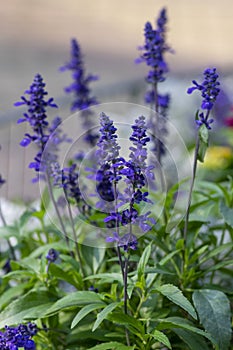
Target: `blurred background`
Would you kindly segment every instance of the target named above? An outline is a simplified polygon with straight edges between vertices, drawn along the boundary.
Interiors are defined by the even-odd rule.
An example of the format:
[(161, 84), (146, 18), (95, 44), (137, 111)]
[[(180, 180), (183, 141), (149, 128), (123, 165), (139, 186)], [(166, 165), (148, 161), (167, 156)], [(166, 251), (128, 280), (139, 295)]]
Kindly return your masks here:
[(59, 67), (69, 59), (70, 39), (75, 37), (80, 44), (85, 57), (87, 71), (100, 75), (100, 81), (93, 84), (94, 93), (102, 102), (121, 101), (135, 102), (135, 92), (143, 81), (147, 70), (144, 64), (135, 65), (134, 60), (139, 56), (137, 46), (144, 44), (143, 29), (146, 21), (154, 22), (161, 8), (165, 6), (168, 12), (168, 30), (167, 39), (176, 54), (166, 56), (170, 67), (170, 74), (164, 85), (166, 91), (171, 92), (174, 109), (184, 115), (193, 114), (190, 105), (192, 98), (185, 93), (192, 79), (198, 79), (206, 67), (216, 66), (221, 75), (224, 87), (230, 97), (233, 92), (232, 82), (233, 56), (232, 34), (233, 30), (233, 0), (177, 0), (173, 1), (149, 0), (97, 0), (13, 0), (1, 2), (0, 10), (0, 142), (2, 149), (0, 153), (0, 172), (7, 180), (7, 184), (1, 188), (1, 194), (8, 198), (22, 197), (30, 200), (36, 193), (36, 188), (29, 183), (33, 176), (32, 171), (26, 169), (31, 159), (31, 151), (24, 151), (18, 145), (25, 131), (23, 126), (15, 126), (16, 121), (22, 114), (20, 109), (12, 106), (30, 85), (35, 74), (39, 73), (44, 77), (49, 95), (54, 97), (61, 109), (58, 114), (65, 118), (69, 116), (68, 100), (62, 89), (71, 82), (69, 73), (59, 73)]

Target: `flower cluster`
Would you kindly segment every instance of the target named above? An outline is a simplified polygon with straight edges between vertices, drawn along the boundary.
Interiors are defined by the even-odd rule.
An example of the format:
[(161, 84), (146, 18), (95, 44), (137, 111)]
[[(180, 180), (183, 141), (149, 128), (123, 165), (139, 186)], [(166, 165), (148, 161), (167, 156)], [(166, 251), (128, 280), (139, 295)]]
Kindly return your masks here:
[(20, 324), (19, 326), (15, 327), (13, 327), (5, 326), (5, 330), (4, 332), (0, 332), (0, 349), (5, 350), (19, 350), (17, 349), (22, 348), (25, 350), (32, 350), (36, 349), (36, 347), (35, 342), (31, 338), (37, 334), (37, 326), (33, 323), (29, 323), (26, 325)]
[(216, 72), (216, 68), (209, 68), (204, 71), (204, 81), (200, 84), (199, 84), (194, 80), (192, 81), (194, 85), (193, 87), (190, 87), (187, 91), (188, 94), (191, 94), (194, 90), (198, 90), (202, 92), (201, 93), (203, 99), (202, 103), (201, 108), (205, 110), (211, 110), (213, 107), (217, 97), (220, 91), (219, 87), (220, 83), (218, 81), (218, 75)]
[[(15, 106), (27, 105), (27, 113), (24, 113), (24, 117), (19, 119), (17, 123), (28, 122), (32, 128), (33, 134), (26, 133), (20, 144), (21, 146), (26, 147), (32, 142), (37, 145), (39, 150), (33, 162), (29, 163), (29, 168), (34, 168), (37, 173), (49, 170), (49, 164), (53, 163), (57, 158), (56, 153), (58, 144), (64, 141), (70, 141), (66, 135), (61, 135), (61, 131), (58, 127), (62, 120), (58, 117), (55, 118), (50, 125), (47, 119), (47, 107), (57, 108), (57, 105), (53, 102), (53, 98), (45, 99), (45, 95), (49, 94), (45, 91), (45, 84), (41, 75), (37, 74), (35, 77), (33, 82), (29, 89), (25, 91), (25, 94), (29, 95), (29, 99), (22, 95), (20, 102), (16, 102)], [(50, 141), (49, 143), (50, 147), (46, 148), (48, 141)], [(33, 180), (33, 181), (37, 181), (38, 177)]]
[(158, 83), (165, 81), (165, 76), (168, 71), (168, 66), (165, 60), (165, 53), (171, 50), (166, 43), (166, 33), (167, 13), (165, 7), (161, 11), (157, 20), (157, 28), (153, 29), (152, 23), (146, 22), (144, 33), (145, 39), (145, 45), (139, 49), (144, 51), (140, 58), (135, 61), (138, 62), (145, 62), (151, 68), (147, 76), (146, 81), (153, 87), (145, 93), (145, 102), (155, 107), (156, 116), (151, 116), (148, 126), (154, 136), (153, 141), (154, 145), (153, 149), (156, 153), (158, 163), (162, 155), (165, 155), (164, 139), (167, 134), (167, 130), (166, 126), (168, 107), (169, 109), (170, 96), (167, 94), (163, 95), (158, 93)]
[(46, 256), (46, 258), (51, 264), (51, 262), (55, 262), (57, 259), (59, 255), (59, 254), (55, 249), (51, 248), (51, 250), (50, 248)]
[[(144, 233), (149, 230), (154, 222), (149, 216), (149, 212), (143, 215), (135, 208), (135, 204), (139, 204), (142, 202), (151, 202), (148, 198), (148, 193), (142, 190), (146, 183), (146, 177), (149, 176), (152, 178), (152, 167), (147, 167), (146, 163), (147, 157), (146, 145), (150, 140), (146, 133), (145, 117), (141, 116), (137, 119), (132, 127), (133, 131), (130, 140), (133, 144), (130, 150), (129, 160), (127, 161), (119, 155), (120, 147), (117, 141), (116, 129), (109, 117), (102, 113), (101, 118), (100, 138), (97, 144), (99, 148), (96, 153), (100, 160), (96, 178), (97, 184), (97, 191), (101, 191), (101, 198), (110, 202), (114, 202), (113, 209), (110, 213), (104, 220), (108, 228), (114, 229), (114, 233), (105, 240), (108, 242), (116, 242), (119, 247), (123, 247), (126, 252), (130, 249), (135, 250), (137, 247), (137, 239), (132, 230), (132, 225), (138, 225)], [(120, 235), (119, 228), (122, 226), (127, 226), (129, 232), (122, 236)], [(124, 182), (124, 193), (120, 193), (119, 184), (120, 180)], [(125, 207), (120, 213), (119, 209), (123, 204)]]
[(209, 118), (209, 114), (213, 107), (218, 95), (220, 91), (220, 87), (219, 89), (220, 84), (218, 80), (218, 75), (216, 72), (216, 68), (209, 68), (204, 71), (204, 80), (201, 84), (197, 83), (194, 79), (193, 82), (194, 86), (188, 88), (187, 93), (190, 94), (194, 91), (197, 90), (201, 91), (201, 95), (203, 99), (202, 101), (201, 108), (206, 111), (206, 115), (202, 112), (198, 115), (197, 113), (196, 123), (199, 127), (203, 125), (204, 125), (208, 128), (206, 129), (211, 129), (210, 123), (211, 124), (215, 120), (211, 119), (207, 119)]
[(160, 11), (160, 15), (157, 21), (157, 29), (153, 29), (152, 23), (147, 22), (144, 29), (145, 43), (142, 47), (138, 48), (143, 51), (139, 59), (136, 60), (136, 63), (145, 62), (151, 69), (148, 74), (146, 79), (148, 83), (155, 84), (159, 82), (163, 82), (165, 79), (165, 75), (168, 71), (168, 66), (165, 60), (164, 56), (165, 52), (170, 51), (169, 47), (165, 44), (166, 22), (167, 22), (166, 9), (164, 8)]
[(100, 118), (100, 135), (99, 139), (97, 143), (98, 148), (96, 152), (96, 156), (99, 161), (99, 168), (96, 173), (97, 191), (102, 200), (106, 202), (113, 202), (116, 198), (116, 185), (121, 178), (119, 170), (124, 165), (124, 159), (119, 155), (120, 147), (117, 141), (116, 129), (113, 123), (105, 113), (101, 113)]
[(90, 74), (86, 75), (81, 49), (76, 39), (71, 39), (71, 54), (70, 61), (61, 67), (61, 71), (70, 70), (72, 74), (73, 81), (71, 85), (65, 88), (65, 92), (74, 94), (74, 102), (72, 103), (71, 110), (73, 112), (78, 111), (82, 111), (81, 115), (83, 119), (83, 128), (86, 132), (84, 139), (89, 145), (94, 146), (98, 138), (98, 136), (93, 129), (94, 125), (93, 120), (93, 113), (88, 108), (94, 105), (98, 104), (97, 99), (91, 95), (91, 91), (88, 85), (93, 81), (98, 80), (98, 76)]
[(54, 180), (53, 185), (64, 189), (65, 197), (60, 197), (61, 206), (66, 205), (68, 201), (73, 200), (83, 215), (90, 214), (91, 208), (85, 201), (83, 197), (80, 189), (79, 180), (79, 173), (77, 169), (77, 166), (74, 162), (70, 167), (66, 167), (61, 170), (59, 163), (56, 162), (52, 164), (52, 170), (51, 175)]

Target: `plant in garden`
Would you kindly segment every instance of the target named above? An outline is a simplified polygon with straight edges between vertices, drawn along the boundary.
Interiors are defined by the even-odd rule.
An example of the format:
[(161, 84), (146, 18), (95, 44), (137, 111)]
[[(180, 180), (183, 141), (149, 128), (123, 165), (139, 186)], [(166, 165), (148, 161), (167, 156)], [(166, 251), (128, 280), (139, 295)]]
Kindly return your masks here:
[(188, 225), (189, 213), (190, 209), (192, 192), (194, 184), (196, 173), (197, 164), (198, 160), (204, 163), (204, 159), (209, 140), (209, 136), (208, 132), (211, 128), (210, 124), (212, 124), (214, 120), (210, 117), (210, 113), (213, 107), (217, 97), (220, 91), (219, 86), (218, 75), (216, 72), (216, 68), (209, 68), (204, 71), (204, 81), (199, 85), (194, 79), (193, 82), (194, 86), (189, 88), (186, 93), (191, 94), (194, 90), (199, 90), (203, 99), (202, 101), (201, 108), (204, 112), (199, 112), (199, 109), (196, 113), (196, 119), (195, 121), (198, 127), (198, 131), (195, 150), (194, 156), (193, 171), (192, 179), (189, 193), (188, 204), (185, 220), (184, 233), (184, 243), (186, 244)]
[[(231, 350), (231, 314), (233, 282), (233, 179), (229, 176), (219, 183), (198, 179), (198, 160), (204, 163), (209, 133), (213, 121), (211, 116), (219, 91), (218, 70), (208, 68), (204, 73), (203, 83), (194, 82), (188, 93), (198, 90), (202, 96), (201, 110), (196, 112), (197, 137), (190, 191), (188, 195), (188, 208), (185, 216), (175, 214), (173, 210), (180, 184), (175, 182), (168, 190), (165, 202), (161, 203), (160, 198), (163, 194), (156, 188), (147, 189), (153, 180), (153, 167), (149, 166), (147, 149), (152, 141), (148, 135), (148, 121), (140, 115), (131, 127), (129, 155), (122, 154), (116, 126), (104, 112), (100, 117), (100, 129), (95, 156), (97, 163), (88, 179), (95, 182), (97, 203), (94, 211), (85, 201), (78, 180), (86, 180), (87, 172), (80, 174), (74, 161), (63, 169), (58, 162), (57, 151), (59, 143), (68, 139), (60, 130), (58, 117), (50, 124), (47, 117), (47, 109), (55, 106), (53, 99), (46, 99), (45, 85), (41, 76), (37, 74), (32, 85), (17, 105), (26, 105), (28, 110), (18, 122), (28, 122), (33, 132), (26, 133), (21, 145), (26, 146), (34, 142), (38, 147), (36, 157), (30, 166), (46, 180), (51, 199), (58, 208), (58, 218), (66, 233), (69, 221), (72, 227), (74, 244), (69, 240), (65, 246), (59, 231), (48, 219), (43, 199), (40, 206), (29, 205), (16, 221), (12, 222), (0, 211), (2, 224), (0, 228), (1, 245), (0, 260), (0, 349), (7, 350), (32, 349), (65, 350), (134, 350), (188, 349), (193, 350)], [(149, 23), (146, 27), (146, 42), (142, 57), (152, 61), (150, 77), (152, 86), (163, 80), (165, 70), (163, 54), (168, 50), (165, 44), (166, 12), (164, 8), (160, 13), (155, 31)], [(85, 80), (86, 75), (78, 75), (78, 69), (84, 72), (79, 48), (73, 40), (74, 58), (69, 63), (75, 78), (84, 79), (75, 83), (69, 90), (76, 93)], [(53, 197), (53, 186), (61, 188), (66, 205), (67, 213)], [(166, 113), (169, 97), (158, 94), (160, 113)], [(81, 242), (86, 242), (85, 237), (93, 235), (93, 246), (77, 243), (77, 234)], [(70, 211), (73, 205), (79, 208), (79, 213)], [(164, 210), (167, 220), (158, 214)], [(99, 245), (104, 235), (105, 247)], [(8, 241), (13, 243), (13, 257)], [(0, 175), (0, 188), (5, 181)], [(80, 104), (84, 95), (80, 89)], [(156, 56), (158, 47), (162, 56)], [(166, 225), (173, 220), (175, 225)], [(80, 215), (86, 220), (80, 221)], [(46, 190), (42, 196), (47, 196)], [(34, 322), (26, 324), (30, 320)]]
[(86, 74), (83, 57), (80, 46), (76, 39), (71, 39), (71, 50), (70, 61), (61, 67), (61, 71), (70, 70), (72, 73), (73, 82), (69, 86), (65, 88), (65, 93), (72, 93), (74, 96), (74, 100), (71, 106), (71, 112), (81, 111), (82, 123), (83, 128), (86, 134), (85, 133), (84, 141), (91, 146), (95, 145), (99, 135), (95, 132), (94, 127), (96, 123), (94, 121), (94, 115), (90, 108), (98, 103), (97, 99), (91, 95), (91, 91), (89, 87), (89, 84), (94, 81), (98, 80), (98, 76), (91, 74)]
[[(25, 91), (25, 95), (29, 95), (29, 98), (22, 96), (20, 102), (16, 102), (15, 106), (27, 105), (27, 113), (24, 113), (24, 117), (19, 119), (17, 123), (28, 122), (32, 129), (33, 134), (26, 133), (24, 138), (21, 142), (20, 145), (24, 147), (28, 146), (32, 142), (37, 145), (38, 151), (34, 161), (29, 164), (29, 168), (35, 169), (37, 176), (32, 181), (39, 181), (39, 173), (41, 179), (45, 179), (47, 183), (50, 196), (56, 212), (62, 231), (65, 235), (67, 246), (70, 247), (69, 238), (60, 213), (58, 206), (54, 197), (51, 183), (52, 167), (57, 161), (57, 155), (58, 145), (62, 142), (66, 141), (70, 142), (70, 140), (67, 136), (62, 134), (59, 125), (61, 123), (61, 119), (57, 116), (52, 122), (50, 126), (49, 124), (47, 114), (47, 107), (57, 108), (57, 105), (53, 102), (53, 98), (45, 99), (45, 95), (49, 94), (45, 90), (45, 84), (41, 75), (37, 74), (35, 77), (33, 82), (29, 89)], [(49, 141), (50, 147), (46, 147)], [(73, 255), (72, 251), (69, 252)]]

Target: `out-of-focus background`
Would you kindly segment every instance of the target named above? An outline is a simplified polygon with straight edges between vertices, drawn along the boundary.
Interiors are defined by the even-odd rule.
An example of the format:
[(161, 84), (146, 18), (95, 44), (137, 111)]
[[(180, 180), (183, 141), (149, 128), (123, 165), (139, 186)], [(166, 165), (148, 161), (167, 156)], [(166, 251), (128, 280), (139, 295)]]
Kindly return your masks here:
[(181, 104), (187, 112), (190, 99), (185, 92), (192, 79), (197, 78), (207, 66), (216, 66), (224, 79), (226, 88), (232, 93), (233, 47), (232, 43), (233, 25), (233, 0), (176, 0), (172, 1), (150, 0), (65, 0), (11, 0), (2, 2), (0, 8), (0, 141), (2, 149), (0, 155), (0, 172), (7, 180), (7, 184), (1, 189), (1, 193), (8, 198), (22, 197), (31, 198), (35, 190), (29, 181), (33, 175), (31, 170), (24, 170), (30, 160), (30, 153), (24, 152), (18, 145), (25, 131), (23, 127), (15, 125), (17, 118), (21, 116), (21, 110), (14, 108), (13, 103), (18, 100), (31, 83), (35, 74), (39, 72), (45, 79), (49, 96), (53, 96), (62, 108), (60, 115), (65, 119), (69, 114), (66, 98), (62, 88), (71, 82), (69, 73), (59, 73), (58, 68), (69, 59), (70, 39), (74, 37), (79, 41), (85, 56), (87, 70), (100, 76), (100, 82), (93, 84), (94, 91), (102, 102), (121, 101), (136, 102), (127, 91), (133, 91), (139, 81), (143, 81), (147, 69), (144, 64), (134, 65), (134, 59), (139, 56), (137, 47), (143, 44), (143, 29), (146, 21), (155, 21), (161, 8), (165, 6), (168, 12), (168, 42), (176, 52), (167, 56), (171, 72), (166, 83), (166, 90), (171, 92), (176, 108)]

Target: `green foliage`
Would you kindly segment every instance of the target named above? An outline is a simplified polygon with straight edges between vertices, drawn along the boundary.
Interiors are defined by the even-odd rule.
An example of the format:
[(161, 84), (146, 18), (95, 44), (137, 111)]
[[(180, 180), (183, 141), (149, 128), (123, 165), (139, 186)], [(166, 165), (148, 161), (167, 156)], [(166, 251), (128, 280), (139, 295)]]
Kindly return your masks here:
[(227, 350), (229, 347), (232, 334), (231, 329), (231, 313), (229, 300), (223, 292), (216, 290), (203, 289), (201, 290), (195, 290), (193, 294), (193, 301), (197, 310), (201, 323), (204, 327), (207, 332), (214, 338), (218, 345), (220, 350)]
[[(232, 265), (233, 259), (231, 209), (232, 197), (232, 181), (215, 184), (202, 181), (196, 183), (191, 204), (188, 237), (186, 246), (182, 237), (183, 220), (170, 232), (166, 232), (167, 222), (161, 217), (154, 229), (139, 240), (139, 248), (129, 256), (129, 269), (127, 287), (128, 299), (127, 303), (128, 315), (124, 312), (124, 282), (115, 250), (103, 248), (81, 246), (80, 252), (85, 275), (81, 269), (78, 256), (71, 257), (69, 250), (54, 228), (45, 221), (45, 217), (29, 210), (24, 213), (14, 225), (1, 228), (2, 240), (14, 236), (17, 241), (15, 249), (22, 252), (22, 257), (16, 261), (11, 259), (11, 270), (1, 277), (0, 292), (0, 327), (17, 324), (21, 322), (35, 321), (41, 329), (37, 337), (37, 346), (39, 350), (45, 347), (53, 349), (50, 344), (56, 344), (57, 349), (131, 349), (148, 350), (154, 348), (182, 349), (186, 347), (191, 350), (209, 349), (229, 350), (231, 336), (230, 305), (232, 301), (233, 279)], [(59, 259), (48, 265), (46, 255), (51, 247), (59, 252)], [(168, 199), (165, 209), (168, 214), (172, 207), (172, 196), (168, 193)], [(30, 217), (36, 217), (36, 224), (32, 230), (30, 227)], [(87, 290), (93, 285), (97, 292)], [(126, 342), (126, 329), (129, 337), (129, 343)], [(24, 228), (23, 232), (18, 228), (22, 224)], [(122, 258), (128, 257), (122, 251)], [(8, 255), (3, 256), (3, 264)]]
[[(58, 198), (57, 193), (51, 197), (50, 180), (41, 196), (41, 201), (38, 211), (29, 207), (13, 223), (4, 219), (1, 210), (0, 245), (0, 329), (34, 320), (38, 328), (38, 333), (35, 338), (36, 350), (160, 350), (165, 349), (184, 350), (230, 350), (232, 333), (231, 314), (233, 303), (233, 179), (225, 176), (219, 183), (198, 179), (198, 168), (196, 178), (191, 180), (190, 202), (185, 196), (190, 179), (183, 179), (178, 182), (171, 179), (167, 189), (150, 186), (150, 182), (140, 168), (140, 175), (149, 187), (149, 195), (154, 203), (147, 202), (144, 209), (137, 202), (134, 207), (143, 214), (148, 204), (152, 218), (157, 221), (151, 230), (143, 234), (132, 220), (128, 226), (115, 224), (116, 231), (127, 233), (132, 238), (131, 233), (138, 235), (137, 249), (128, 250), (120, 244), (113, 247), (106, 247), (106, 231), (111, 222), (103, 222), (107, 214), (96, 209), (83, 207), (73, 199), (65, 203), (71, 212), (62, 208), (60, 214), (51, 221), (47, 212)], [(209, 142), (209, 131), (204, 124), (199, 127), (197, 134), (198, 142), (195, 149), (194, 161), (204, 163)], [(113, 205), (117, 214), (123, 209), (129, 208), (127, 203), (120, 207), (116, 200), (122, 195), (115, 187), (117, 181), (113, 180), (112, 184), (115, 191)], [(55, 259), (48, 257), (51, 249), (58, 251)], [(87, 236), (92, 235), (93, 246), (89, 246)], [(161, 97), (154, 85), (155, 97)], [(129, 166), (127, 170), (128, 178), (131, 170)], [(195, 165), (192, 173), (196, 175)], [(163, 50), (167, 51), (168, 47), (163, 46)], [(57, 227), (64, 228), (62, 233)], [(77, 210), (83, 213), (76, 215)], [(143, 194), (138, 190), (139, 197)], [(136, 195), (131, 202), (136, 201)], [(131, 147), (132, 153), (136, 149)]]

